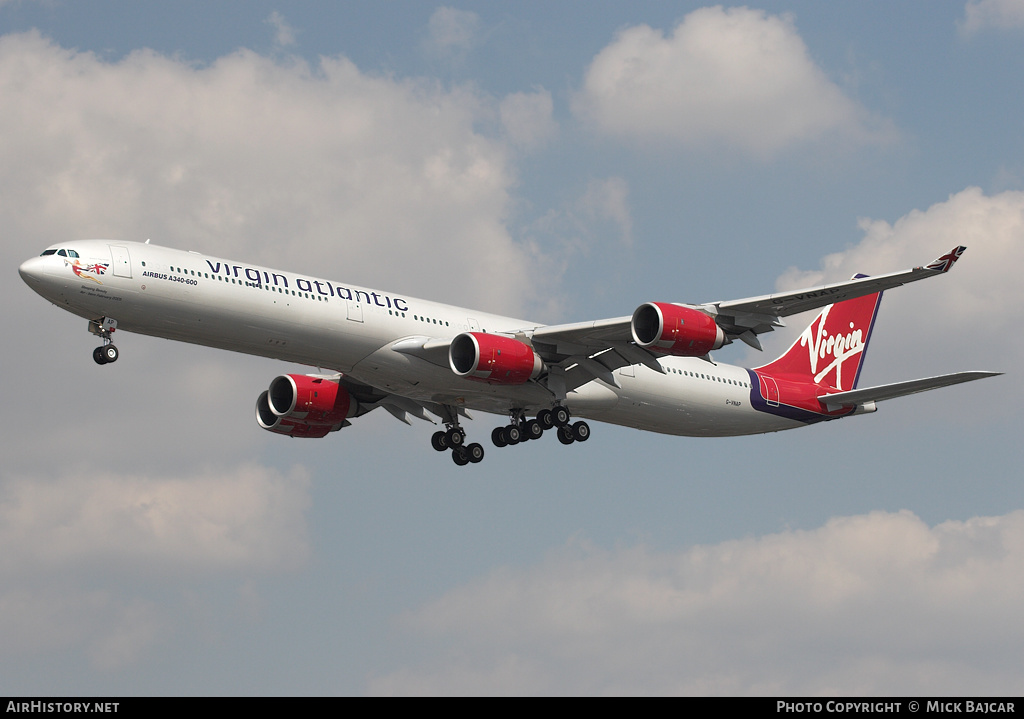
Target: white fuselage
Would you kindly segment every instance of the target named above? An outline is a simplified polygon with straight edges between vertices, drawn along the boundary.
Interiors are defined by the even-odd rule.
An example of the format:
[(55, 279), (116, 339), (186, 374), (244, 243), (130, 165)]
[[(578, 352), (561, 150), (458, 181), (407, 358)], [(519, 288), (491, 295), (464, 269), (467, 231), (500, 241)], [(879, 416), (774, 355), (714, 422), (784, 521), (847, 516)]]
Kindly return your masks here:
[[(358, 381), (416, 401), (445, 404), (503, 414), (515, 408), (535, 411), (552, 405), (554, 398), (546, 388), (533, 382), (515, 386), (490, 384), (457, 376), (449, 367), (391, 349), (396, 342), (415, 338), (446, 339), (468, 331), (498, 333), (533, 332), (541, 324), (219, 258), (142, 243), (90, 240), (54, 245), (54, 249), (77, 252), (78, 258), (53, 254), (30, 259), (19, 268), (31, 289), (60, 307), (88, 319), (113, 317), (118, 329), (340, 371)], [(804, 423), (757, 411), (752, 405), (751, 373), (742, 368), (693, 358), (666, 357), (659, 360), (665, 375), (640, 364), (624, 367), (613, 372), (619, 388), (597, 379), (569, 392), (565, 403), (575, 416), (663, 433), (696, 436), (729, 436), (775, 431), (800, 426)]]

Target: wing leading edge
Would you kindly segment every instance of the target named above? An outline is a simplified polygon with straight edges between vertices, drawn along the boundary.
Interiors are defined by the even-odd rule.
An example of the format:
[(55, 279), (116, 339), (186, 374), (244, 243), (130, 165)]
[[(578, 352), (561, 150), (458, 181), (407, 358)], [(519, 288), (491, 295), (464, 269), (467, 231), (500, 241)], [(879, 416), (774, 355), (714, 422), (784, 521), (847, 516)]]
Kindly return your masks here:
[[(617, 386), (612, 372), (622, 366), (641, 364), (663, 374), (665, 370), (657, 360), (659, 355), (635, 344), (632, 332), (632, 315), (592, 321), (518, 329), (513, 332), (503, 332), (529, 343), (550, 369), (543, 382), (557, 397), (596, 378)], [(792, 291), (735, 300), (695, 304), (674, 303), (710, 315), (724, 332), (727, 344), (739, 339), (760, 351), (761, 345), (756, 336), (786, 325), (782, 318), (943, 274), (949, 271), (965, 250), (965, 246), (958, 246), (927, 265), (878, 276), (860, 276), (851, 280)], [(394, 343), (392, 350), (418, 356), (440, 366), (447, 366), (447, 352), (451, 339), (416, 337)], [(991, 375), (983, 374), (955, 380), (951, 384)], [(928, 386), (903, 392), (907, 393), (934, 388)]]
[[(967, 248), (959, 246), (927, 265), (889, 274), (857, 278), (847, 281), (787, 292), (742, 299), (698, 304), (677, 304), (702, 311), (712, 316), (730, 340), (741, 339), (760, 349), (755, 336), (783, 325), (782, 317), (823, 307), (827, 305), (893, 288), (948, 272)], [(631, 316), (610, 319), (537, 328), (532, 335), (533, 340), (557, 347), (559, 354), (576, 354), (584, 349), (607, 348), (618, 342), (631, 342), (630, 324)]]
[[(760, 351), (761, 347), (757, 335), (785, 326), (783, 317), (819, 308), (838, 302), (871, 294), (948, 272), (965, 251), (965, 246), (958, 246), (931, 263), (895, 273), (866, 277), (862, 276), (843, 282), (749, 298), (700, 304), (678, 304), (704, 313), (712, 317), (725, 334), (727, 343), (739, 339)], [(605, 379), (603, 374), (628, 364), (644, 364), (662, 373), (656, 354), (638, 346), (633, 341), (630, 316), (595, 321), (539, 327), (528, 333), (534, 347), (546, 361), (564, 368), (572, 378), (568, 383), (569, 390), (595, 378)]]
[(875, 276), (857, 278), (847, 281), (793, 291), (737, 300), (707, 303), (698, 307), (715, 317), (716, 321), (728, 335), (746, 341), (759, 349), (759, 343), (752, 343), (747, 331), (754, 335), (773, 330), (777, 326), (782, 326), (781, 317), (816, 309), (831, 304), (893, 288), (948, 272), (967, 248), (959, 246), (929, 264), (898, 272)]

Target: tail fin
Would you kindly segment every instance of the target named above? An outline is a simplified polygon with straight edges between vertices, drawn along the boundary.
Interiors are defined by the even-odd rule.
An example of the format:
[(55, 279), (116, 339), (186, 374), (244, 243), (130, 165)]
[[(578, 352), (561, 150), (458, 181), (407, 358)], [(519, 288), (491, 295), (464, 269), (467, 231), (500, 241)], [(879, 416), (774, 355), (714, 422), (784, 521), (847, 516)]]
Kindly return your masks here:
[(787, 351), (776, 360), (756, 369), (769, 375), (827, 386), (844, 392), (856, 388), (880, 302), (882, 293), (878, 292), (826, 306)]

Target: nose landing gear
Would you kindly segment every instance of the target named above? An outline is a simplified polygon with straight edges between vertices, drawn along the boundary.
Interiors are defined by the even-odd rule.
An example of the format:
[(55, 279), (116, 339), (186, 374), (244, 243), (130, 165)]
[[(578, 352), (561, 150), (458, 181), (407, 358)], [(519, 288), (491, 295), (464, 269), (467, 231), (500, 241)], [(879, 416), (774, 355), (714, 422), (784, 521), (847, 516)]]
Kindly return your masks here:
[(116, 362), (119, 357), (119, 350), (112, 342), (112, 334), (116, 329), (117, 321), (112, 318), (103, 317), (98, 319), (89, 320), (89, 332), (98, 336), (103, 340), (103, 345), (94, 349), (93, 354), (93, 358), (96, 363), (101, 365)]
[(96, 363), (101, 365), (114, 362), (119, 358), (119, 351), (115, 345), (111, 344), (107, 344), (107, 345), (95, 348), (93, 352), (93, 358)]

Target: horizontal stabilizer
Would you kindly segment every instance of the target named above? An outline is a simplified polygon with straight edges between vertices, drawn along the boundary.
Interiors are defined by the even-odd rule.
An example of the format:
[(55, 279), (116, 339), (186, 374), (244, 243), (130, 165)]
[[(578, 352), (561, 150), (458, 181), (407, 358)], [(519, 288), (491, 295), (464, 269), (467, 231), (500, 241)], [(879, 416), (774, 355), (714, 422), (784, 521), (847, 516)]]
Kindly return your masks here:
[(842, 392), (822, 395), (817, 399), (825, 404), (828, 410), (832, 411), (845, 407), (853, 407), (870, 402), (876, 402), (934, 389), (999, 375), (1003, 373), (988, 371), (967, 371), (955, 373)]

